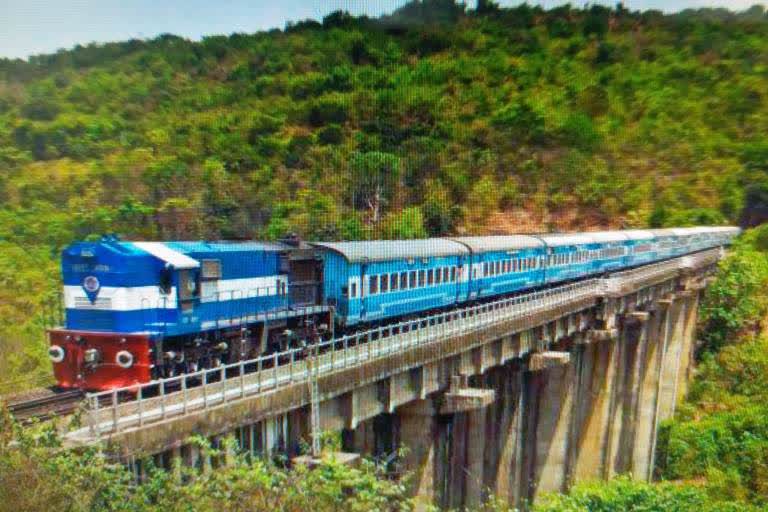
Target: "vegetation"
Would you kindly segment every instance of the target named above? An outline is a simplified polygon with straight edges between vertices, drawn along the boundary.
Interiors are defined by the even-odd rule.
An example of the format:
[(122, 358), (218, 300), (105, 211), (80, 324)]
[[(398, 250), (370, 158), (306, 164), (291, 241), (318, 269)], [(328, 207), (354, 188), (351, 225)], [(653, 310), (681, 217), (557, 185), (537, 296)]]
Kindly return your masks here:
[(722, 269), (703, 306), (704, 345), (697, 376), (690, 391), (687, 404), (678, 412), (678, 417), (664, 426), (658, 457), (660, 477), (667, 479), (697, 481), (712, 495), (768, 507), (768, 405), (768, 333), (764, 328), (768, 307), (768, 253), (764, 241), (768, 235), (768, 225), (747, 233), (734, 252), (723, 262)]
[(748, 504), (712, 498), (703, 490), (695, 486), (669, 483), (652, 484), (635, 481), (625, 477), (619, 477), (607, 482), (598, 482), (578, 484), (566, 495), (548, 495), (535, 508), (535, 512), (666, 512), (670, 511), (683, 512), (747, 512), (760, 510)]
[(310, 510), (321, 512), (336, 512), (340, 510), (393, 512), (411, 509), (411, 502), (405, 495), (405, 483), (384, 478), (382, 469), (365, 460), (360, 467), (348, 467), (330, 458), (316, 469), (310, 471), (303, 467), (288, 471), (263, 459), (250, 460), (242, 456), (224, 457), (226, 448), (214, 449), (202, 439), (191, 440), (201, 449), (202, 459), (213, 461), (196, 468), (178, 466), (172, 473), (149, 466), (143, 481), (137, 485), (125, 466), (110, 462), (101, 452), (90, 448), (78, 451), (60, 450), (60, 441), (52, 426), (35, 430), (22, 429), (5, 414), (0, 419), (0, 511), (37, 511), (48, 510), (102, 512), (129, 512), (254, 511), (294, 512)]

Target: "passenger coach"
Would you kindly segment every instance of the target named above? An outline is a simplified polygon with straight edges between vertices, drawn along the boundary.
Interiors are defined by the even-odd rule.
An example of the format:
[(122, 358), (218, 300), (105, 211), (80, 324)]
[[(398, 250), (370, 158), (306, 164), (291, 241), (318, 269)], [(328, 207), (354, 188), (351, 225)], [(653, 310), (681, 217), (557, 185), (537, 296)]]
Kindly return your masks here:
[(441, 308), (454, 304), (467, 295), (468, 287), (469, 250), (462, 244), (447, 239), (425, 239), (401, 241), (367, 241), (312, 244), (326, 250), (324, 256), (324, 295), (330, 305), (335, 307), (339, 322), (347, 326), (363, 322), (371, 322)]

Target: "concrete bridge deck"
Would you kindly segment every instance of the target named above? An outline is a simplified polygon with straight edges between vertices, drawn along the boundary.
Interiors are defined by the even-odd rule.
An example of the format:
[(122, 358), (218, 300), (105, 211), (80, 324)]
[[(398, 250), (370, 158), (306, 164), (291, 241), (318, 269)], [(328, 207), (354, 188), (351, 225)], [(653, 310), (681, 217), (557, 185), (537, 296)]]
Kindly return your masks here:
[[(457, 507), (477, 503), (487, 491), (501, 494), (516, 503), (535, 498), (540, 491), (565, 489), (574, 479), (611, 476), (616, 471), (630, 471), (642, 479), (650, 476), (657, 423), (673, 413), (676, 400), (684, 391), (691, 355), (698, 291), (723, 253), (711, 250), (623, 272), (410, 321), (324, 342), (312, 363), (319, 384), (321, 429), (347, 431), (347, 448), (369, 455), (403, 444), (411, 449), (403, 464), (417, 473), (414, 492), (428, 502)], [(217, 436), (237, 431), (245, 448), (254, 449), (253, 426), (281, 420), (284, 450), (309, 434), (308, 362), (297, 349), (280, 354), (155, 383), (158, 395), (145, 397), (149, 386), (138, 388), (139, 400), (105, 406), (105, 394), (93, 395), (83, 428), (67, 434), (69, 444), (105, 443), (123, 458), (164, 452), (179, 455), (189, 435)], [(213, 382), (189, 388), (190, 377)], [(452, 377), (464, 375), (463, 387)], [(248, 429), (251, 441), (244, 441), (244, 429)]]

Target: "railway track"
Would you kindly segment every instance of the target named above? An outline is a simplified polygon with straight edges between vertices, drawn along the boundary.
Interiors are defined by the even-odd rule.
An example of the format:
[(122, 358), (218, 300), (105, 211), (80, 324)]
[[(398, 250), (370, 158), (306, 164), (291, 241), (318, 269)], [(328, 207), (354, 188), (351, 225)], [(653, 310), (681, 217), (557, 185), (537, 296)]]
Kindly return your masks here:
[(42, 388), (22, 396), (12, 397), (7, 400), (7, 407), (16, 420), (23, 424), (36, 420), (46, 420), (56, 416), (70, 414), (76, 410), (85, 396), (84, 392), (79, 390), (61, 391), (54, 388)]

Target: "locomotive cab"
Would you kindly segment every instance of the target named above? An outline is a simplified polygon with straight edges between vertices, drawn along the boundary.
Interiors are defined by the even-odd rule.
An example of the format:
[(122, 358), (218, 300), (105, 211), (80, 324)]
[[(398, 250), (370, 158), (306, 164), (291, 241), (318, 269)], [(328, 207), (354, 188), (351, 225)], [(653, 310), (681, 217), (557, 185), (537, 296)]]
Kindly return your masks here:
[[(99, 242), (80, 242), (66, 248), (62, 254), (62, 273), (64, 284), (65, 326), (49, 331), (50, 344), (49, 354), (57, 381), (61, 387), (77, 387), (98, 388), (122, 386), (149, 380), (152, 366), (150, 348), (158, 337), (161, 327), (175, 321), (177, 305), (176, 291), (183, 280), (183, 272), (194, 267), (194, 260), (181, 258), (171, 261), (153, 255), (138, 243), (124, 243), (114, 238), (106, 237)], [(183, 269), (175, 268), (174, 263)]]

